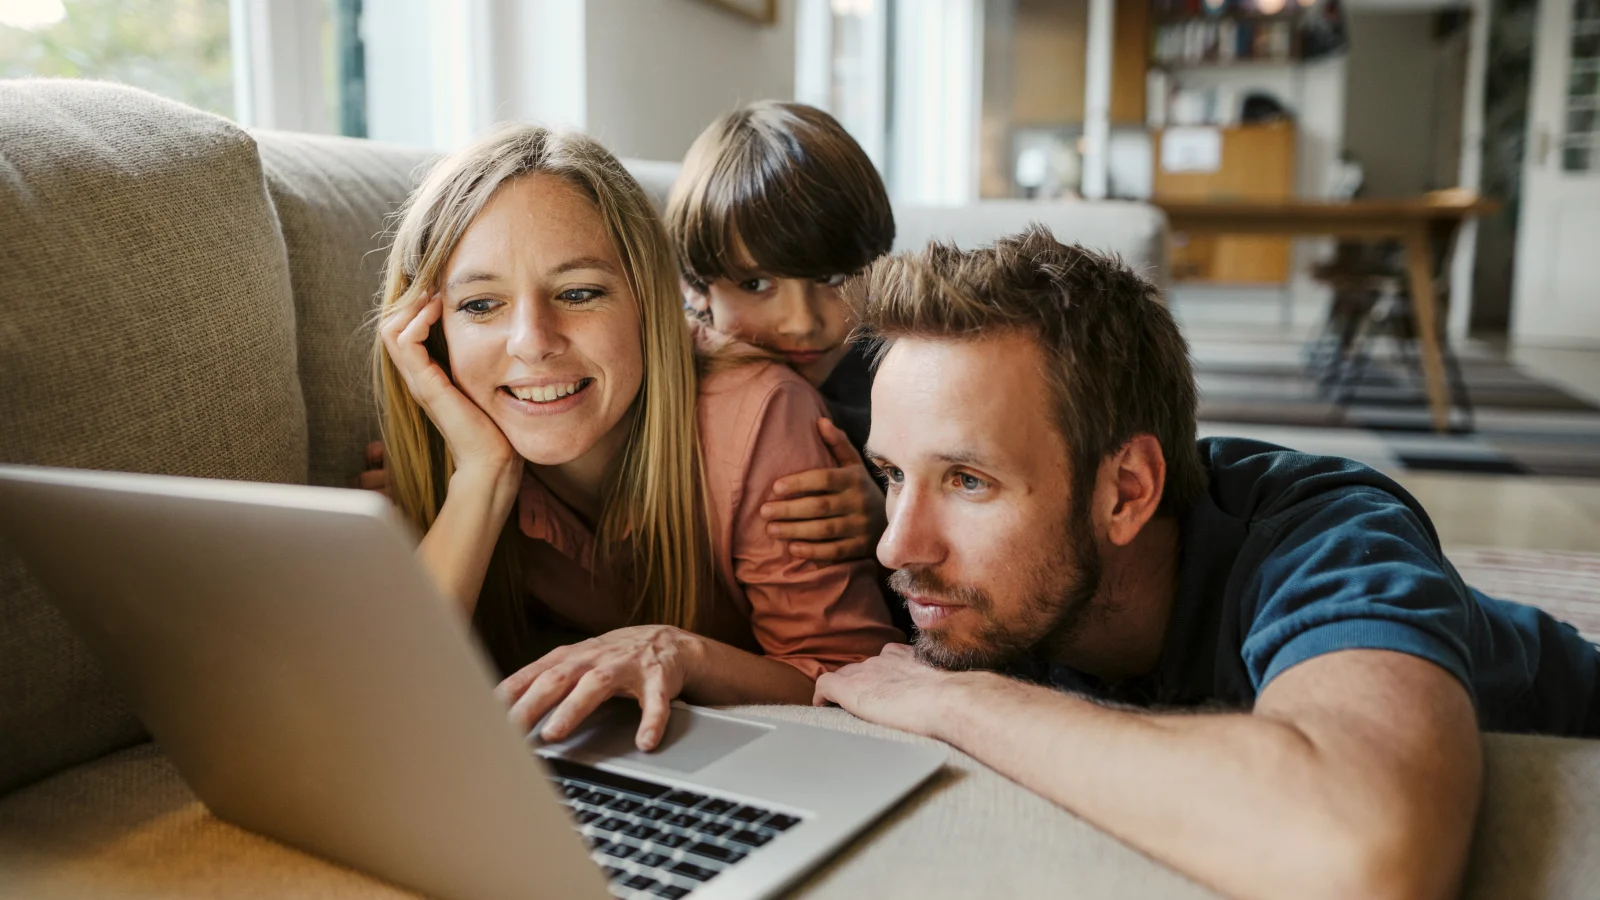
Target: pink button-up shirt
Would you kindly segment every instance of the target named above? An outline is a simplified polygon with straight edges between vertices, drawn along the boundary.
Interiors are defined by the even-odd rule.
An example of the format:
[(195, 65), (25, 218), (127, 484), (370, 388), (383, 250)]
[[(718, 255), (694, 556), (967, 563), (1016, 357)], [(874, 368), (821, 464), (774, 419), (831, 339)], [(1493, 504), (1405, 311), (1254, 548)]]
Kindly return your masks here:
[[(878, 653), (885, 644), (905, 639), (890, 623), (872, 560), (822, 563), (792, 557), (783, 541), (769, 536), (759, 508), (773, 497), (772, 484), (782, 476), (835, 465), (817, 430), (817, 420), (828, 413), (817, 391), (787, 367), (766, 361), (723, 368), (702, 379), (697, 407), (718, 583), (709, 609), (702, 609), (698, 633), (790, 664), (810, 678)], [(592, 529), (530, 474), (523, 481), (517, 509), (521, 531), (529, 540), (523, 554), (528, 595), (552, 619), (595, 635), (630, 624), (626, 600), (604, 574), (593, 574), (596, 539)]]

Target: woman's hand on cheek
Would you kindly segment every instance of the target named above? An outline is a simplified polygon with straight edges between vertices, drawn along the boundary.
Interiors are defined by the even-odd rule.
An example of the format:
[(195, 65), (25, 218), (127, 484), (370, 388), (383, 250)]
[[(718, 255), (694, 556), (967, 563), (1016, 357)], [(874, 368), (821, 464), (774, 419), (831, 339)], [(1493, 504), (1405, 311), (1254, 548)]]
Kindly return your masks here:
[(443, 300), (438, 294), (425, 294), (387, 314), (379, 328), (386, 349), (413, 396), (445, 438), (458, 470), (481, 469), (507, 478), (520, 477), (521, 460), (493, 420), (458, 388), (444, 370), (430, 355), (424, 343), (433, 327), (442, 318)]
[(791, 542), (788, 549), (794, 556), (826, 562), (872, 557), (886, 525), (883, 493), (844, 433), (828, 419), (819, 419), (819, 430), (838, 466), (833, 468), (812, 470), (781, 478), (774, 485), (775, 500), (763, 504), (762, 515), (769, 520), (768, 535)]
[(539, 734), (546, 741), (562, 740), (605, 700), (615, 696), (634, 697), (643, 709), (635, 744), (644, 751), (653, 750), (663, 737), (670, 713), (670, 703), (689, 682), (698, 639), (689, 633), (673, 627), (650, 625), (618, 629), (580, 643), (556, 649), (505, 679), (496, 692), (510, 707), (509, 718), (524, 733), (553, 709)]

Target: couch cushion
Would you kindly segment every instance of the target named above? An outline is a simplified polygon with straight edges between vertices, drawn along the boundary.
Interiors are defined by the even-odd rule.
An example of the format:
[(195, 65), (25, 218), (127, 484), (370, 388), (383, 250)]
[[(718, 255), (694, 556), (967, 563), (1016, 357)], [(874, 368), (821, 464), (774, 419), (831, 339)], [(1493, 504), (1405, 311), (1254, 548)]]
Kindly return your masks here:
[[(306, 475), (306, 425), (297, 376), (287, 261), (251, 138), (227, 121), (133, 89), (95, 82), (0, 80), (0, 384), (0, 461), (266, 481), (303, 482)], [(86, 652), (9, 551), (0, 555), (0, 791), (139, 739), (142, 730), (104, 683)]]
[(1049, 227), (1056, 238), (1065, 243), (1080, 243), (1091, 250), (1117, 254), (1142, 274), (1164, 287), (1167, 279), (1166, 220), (1163, 211), (1149, 204), (1126, 201), (1060, 201), (994, 200), (961, 206), (941, 207), (895, 206), (896, 251), (921, 249), (930, 239), (953, 241), (959, 248), (970, 250), (1019, 231), (1036, 222)]
[(370, 321), (382, 283), (390, 219), (433, 156), (425, 151), (360, 140), (260, 130), (256, 133), (268, 188), (279, 217), (288, 254), (296, 314), (300, 374), (309, 425), (309, 480), (312, 484), (347, 487), (363, 466), (365, 444), (378, 436), (369, 360), (374, 336)]

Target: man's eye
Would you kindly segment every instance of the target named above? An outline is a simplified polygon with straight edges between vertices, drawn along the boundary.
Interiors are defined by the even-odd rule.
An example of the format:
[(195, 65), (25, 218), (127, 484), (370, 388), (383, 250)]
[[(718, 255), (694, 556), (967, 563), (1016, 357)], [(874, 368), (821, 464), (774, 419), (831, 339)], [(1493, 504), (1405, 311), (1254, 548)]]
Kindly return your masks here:
[(574, 288), (561, 292), (557, 298), (570, 305), (579, 305), (589, 302), (602, 296), (603, 292), (595, 289), (581, 288)]
[(822, 284), (828, 287), (837, 287), (850, 277), (846, 274), (840, 273), (816, 279), (817, 283)]
[(966, 473), (958, 473), (955, 477), (957, 483), (961, 489), (969, 492), (980, 490), (987, 486), (984, 481), (976, 477)]
[(494, 301), (482, 298), (467, 301), (458, 306), (458, 311), (466, 312), (471, 315), (482, 315), (492, 311), (494, 307)]
[(897, 467), (886, 465), (878, 465), (874, 466), (887, 482), (893, 484), (898, 484), (904, 481), (904, 474), (902, 470)]
[(752, 278), (739, 283), (738, 286), (742, 291), (749, 293), (764, 293), (770, 290), (773, 285), (772, 279), (766, 278)]

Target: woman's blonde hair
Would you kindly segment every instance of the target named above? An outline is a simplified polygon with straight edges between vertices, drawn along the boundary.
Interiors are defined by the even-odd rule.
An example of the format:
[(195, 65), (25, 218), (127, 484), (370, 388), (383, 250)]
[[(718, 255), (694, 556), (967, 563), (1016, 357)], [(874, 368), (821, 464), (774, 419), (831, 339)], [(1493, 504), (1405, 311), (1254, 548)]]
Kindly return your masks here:
[[(520, 177), (541, 173), (560, 177), (590, 199), (602, 218), (639, 307), (643, 372), (631, 429), (598, 523), (595, 573), (606, 573), (634, 595), (633, 620), (692, 628), (714, 578), (696, 418), (696, 365), (677, 287), (673, 253), (662, 224), (637, 182), (609, 152), (585, 136), (528, 126), (502, 126), (472, 146), (440, 160), (401, 207), (388, 258), (379, 316), (410, 302), (421, 291), (438, 291), (448, 259), (475, 218), (501, 186)], [(413, 397), (379, 339), (374, 350), (374, 372), (392, 496), (420, 531), (433, 526), (454, 468), (445, 440)], [(518, 662), (528, 640), (529, 625), (517, 556), (517, 522), (513, 512), (496, 547), (474, 617), (480, 635), (503, 668)], [(425, 343), (434, 359), (450, 372), (443, 332), (437, 324)]]

